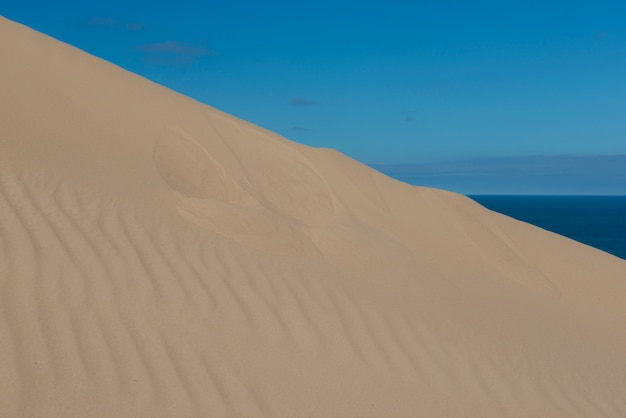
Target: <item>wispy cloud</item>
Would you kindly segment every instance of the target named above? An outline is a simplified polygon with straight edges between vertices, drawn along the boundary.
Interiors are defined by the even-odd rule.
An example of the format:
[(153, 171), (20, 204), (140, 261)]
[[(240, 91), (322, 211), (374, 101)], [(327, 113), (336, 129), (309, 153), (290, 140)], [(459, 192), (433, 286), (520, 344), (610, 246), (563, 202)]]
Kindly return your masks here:
[(148, 27), (148, 25), (142, 23), (134, 22), (121, 22), (111, 17), (107, 17), (93, 16), (86, 22), (87, 26), (98, 28), (116, 29), (120, 29), (128, 31), (139, 31), (144, 29)]
[(411, 110), (406, 111), (402, 112), (404, 122), (408, 124), (413, 123), (415, 120), (416, 122), (416, 112)]
[(147, 28), (149, 26), (148, 25), (140, 23), (134, 22), (129, 22), (131, 23), (126, 23), (124, 24), (124, 28), (129, 31), (139, 31)]
[(294, 106), (300, 107), (305, 106), (311, 106), (319, 104), (315, 101), (308, 99), (300, 97), (293, 97), (291, 100), (291, 104)]
[(490, 158), (450, 161), (444, 161), (429, 163), (401, 164), (370, 164), (374, 167), (389, 173), (429, 176), (483, 176), (524, 175), (530, 176), (542, 175), (587, 174), (591, 175), (604, 174), (611, 174), (626, 177), (626, 155), (593, 155), (589, 156), (549, 155), (541, 155), (537, 156), (529, 156)]
[(314, 133), (315, 131), (314, 129), (300, 126), (294, 126), (289, 129), (293, 132), (310, 133)]
[(609, 36), (609, 32), (607, 31), (603, 31), (596, 34), (596, 39), (601, 40), (607, 38)]
[(101, 27), (114, 28), (118, 26), (118, 22), (114, 19), (109, 17), (103, 17), (93, 16), (87, 21), (87, 25), (89, 26), (96, 27)]
[(148, 53), (166, 53), (184, 55), (189, 55), (198, 57), (203, 56), (214, 55), (213, 51), (207, 48), (200, 46), (188, 44), (178, 41), (164, 41), (166, 42), (140, 45), (135, 48), (138, 51)]
[(426, 163), (402, 164), (369, 164), (374, 168), (390, 176), (412, 184), (446, 189), (469, 194), (495, 193), (554, 194), (626, 194), (626, 155), (540, 155), (533, 156), (490, 158)]
[(168, 65), (180, 67), (189, 66), (195, 64), (199, 58), (216, 55), (214, 51), (210, 49), (200, 45), (189, 44), (184, 42), (171, 40), (163, 42), (135, 46), (135, 50), (144, 54), (144, 60), (151, 65)]

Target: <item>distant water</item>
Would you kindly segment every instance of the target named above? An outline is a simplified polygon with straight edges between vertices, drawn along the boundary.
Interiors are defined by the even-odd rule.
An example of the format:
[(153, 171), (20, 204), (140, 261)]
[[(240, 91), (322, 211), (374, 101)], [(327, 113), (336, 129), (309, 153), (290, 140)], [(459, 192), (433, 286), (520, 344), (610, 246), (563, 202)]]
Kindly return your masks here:
[(529, 223), (597, 248), (621, 258), (626, 259), (626, 196), (469, 196), (476, 201), (490, 209)]

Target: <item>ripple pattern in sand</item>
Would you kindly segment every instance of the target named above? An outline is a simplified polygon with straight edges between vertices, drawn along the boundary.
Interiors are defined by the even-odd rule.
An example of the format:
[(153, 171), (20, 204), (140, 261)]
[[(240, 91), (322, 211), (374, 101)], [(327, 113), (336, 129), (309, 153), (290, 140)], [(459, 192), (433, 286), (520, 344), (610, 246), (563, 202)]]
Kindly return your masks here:
[[(534, 409), (558, 417), (621, 417), (626, 410), (619, 386), (575, 374), (542, 368), (538, 360), (502, 349), (465, 346), (412, 313), (376, 307), (368, 299), (348, 291), (341, 281), (321, 278), (306, 266), (307, 259), (289, 265), (205, 232), (185, 235), (139, 217), (132, 209), (98, 199), (63, 184), (50, 184), (33, 176), (4, 169), (0, 174), (0, 283), (2, 291), (0, 316), (1, 400), (3, 416), (62, 416), (65, 408), (103, 416), (169, 416), (254, 417), (297, 416), (297, 403), (285, 397), (291, 389), (279, 382), (307, 370), (321, 370), (309, 379), (321, 385), (320, 377), (329, 372), (354, 384), (368, 380), (361, 388), (365, 397), (375, 388), (402, 388), (418, 399), (426, 392), (431, 398), (419, 400), (426, 405), (461, 405), (475, 405), (466, 416), (477, 416), (484, 412), (516, 417)], [(45, 400), (57, 399), (52, 406)]]

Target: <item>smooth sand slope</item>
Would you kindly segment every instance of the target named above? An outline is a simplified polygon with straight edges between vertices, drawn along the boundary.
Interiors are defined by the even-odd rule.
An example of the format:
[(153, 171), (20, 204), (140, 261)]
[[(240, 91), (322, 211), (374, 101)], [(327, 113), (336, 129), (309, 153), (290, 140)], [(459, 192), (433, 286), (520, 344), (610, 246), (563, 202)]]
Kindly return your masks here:
[(401, 184), (334, 151), (305, 147), (180, 95), (20, 25), (0, 19), (0, 417), (626, 417), (626, 261), (487, 210), (461, 195)]

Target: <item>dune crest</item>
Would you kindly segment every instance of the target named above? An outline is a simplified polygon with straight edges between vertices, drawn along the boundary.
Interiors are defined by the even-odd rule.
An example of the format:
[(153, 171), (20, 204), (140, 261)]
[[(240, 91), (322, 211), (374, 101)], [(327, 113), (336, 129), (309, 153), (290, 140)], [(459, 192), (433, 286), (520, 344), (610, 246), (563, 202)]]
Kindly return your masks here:
[(306, 147), (197, 102), (13, 22), (0, 18), (0, 305), (0, 415), (40, 417), (393, 417), (626, 417), (626, 303), (626, 261), (490, 211), (463, 196), (397, 182), (337, 152)]

